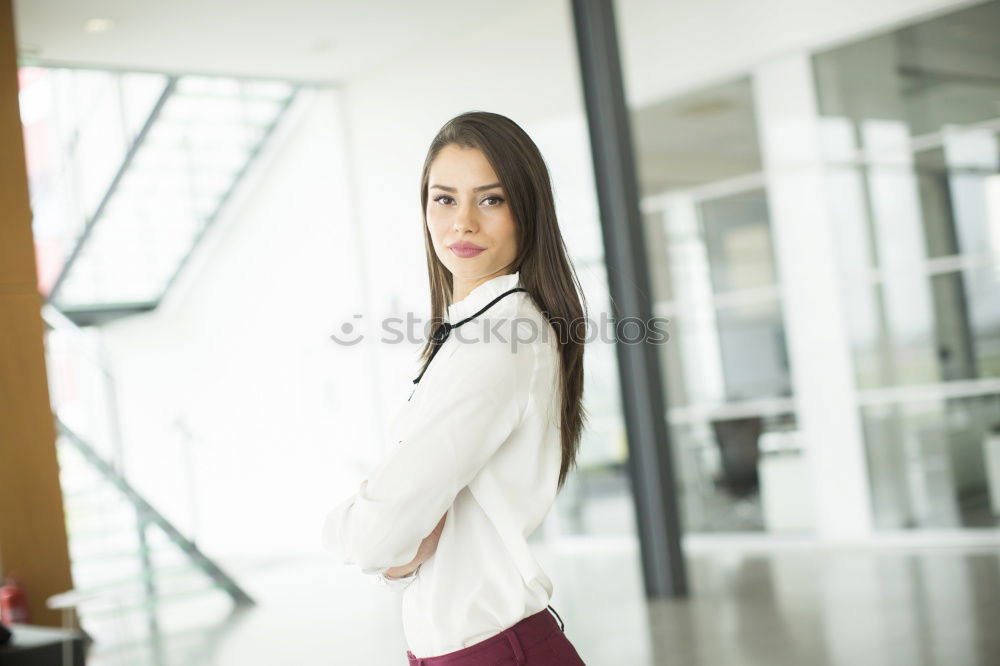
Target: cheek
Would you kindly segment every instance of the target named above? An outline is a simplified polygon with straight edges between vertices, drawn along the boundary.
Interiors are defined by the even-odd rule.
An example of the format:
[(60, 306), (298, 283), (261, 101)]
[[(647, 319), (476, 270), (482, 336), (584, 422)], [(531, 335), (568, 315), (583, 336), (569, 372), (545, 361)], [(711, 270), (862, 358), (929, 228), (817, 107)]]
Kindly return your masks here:
[(504, 222), (502, 227), (502, 231), (505, 242), (512, 245), (516, 243), (517, 237), (517, 227), (512, 217), (508, 217)]
[(427, 216), (427, 228), (433, 240), (438, 241), (446, 230), (447, 228), (447, 222), (440, 217), (428, 211)]

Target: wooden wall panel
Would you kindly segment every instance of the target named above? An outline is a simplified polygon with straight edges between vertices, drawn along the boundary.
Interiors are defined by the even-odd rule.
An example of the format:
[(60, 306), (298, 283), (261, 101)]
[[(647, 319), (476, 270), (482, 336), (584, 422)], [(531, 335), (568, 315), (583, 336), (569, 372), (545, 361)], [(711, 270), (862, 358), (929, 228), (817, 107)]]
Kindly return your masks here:
[(42, 298), (38, 291), (26, 169), (18, 103), (17, 72), (12, 0), (0, 0), (0, 573), (17, 572), (27, 591), (33, 624), (61, 626), (61, 613), (45, 608), (46, 597), (73, 588), (55, 444), (54, 424), (50, 404), (44, 353), (44, 327), (40, 312)]

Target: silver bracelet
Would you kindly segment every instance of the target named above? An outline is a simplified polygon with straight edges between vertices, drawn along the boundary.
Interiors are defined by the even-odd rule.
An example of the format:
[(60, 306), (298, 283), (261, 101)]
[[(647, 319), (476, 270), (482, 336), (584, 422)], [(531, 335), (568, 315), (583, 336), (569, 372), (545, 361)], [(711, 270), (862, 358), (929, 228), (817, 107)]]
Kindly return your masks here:
[(388, 569), (384, 569), (378, 573), (376, 577), (381, 584), (389, 586), (400, 584), (407, 584), (413, 581), (416, 577), (422, 565), (421, 563), (412, 573), (396, 578), (388, 578), (384, 572)]

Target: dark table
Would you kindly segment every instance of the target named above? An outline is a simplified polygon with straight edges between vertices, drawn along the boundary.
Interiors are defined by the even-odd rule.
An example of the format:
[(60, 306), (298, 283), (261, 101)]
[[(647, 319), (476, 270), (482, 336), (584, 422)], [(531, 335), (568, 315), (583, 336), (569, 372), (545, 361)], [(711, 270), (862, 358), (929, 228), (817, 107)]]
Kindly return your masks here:
[(85, 651), (84, 633), (75, 630), (14, 623), (8, 627), (13, 634), (9, 643), (0, 646), (0, 666), (85, 666)]

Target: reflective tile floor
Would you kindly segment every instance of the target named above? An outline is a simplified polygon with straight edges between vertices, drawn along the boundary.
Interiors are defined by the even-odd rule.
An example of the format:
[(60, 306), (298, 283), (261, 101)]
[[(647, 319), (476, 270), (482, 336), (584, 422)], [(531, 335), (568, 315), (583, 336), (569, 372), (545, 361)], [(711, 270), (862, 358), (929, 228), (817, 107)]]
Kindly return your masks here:
[[(745, 547), (731, 540), (706, 541), (686, 547), (691, 595), (685, 600), (644, 601), (635, 542), (618, 537), (607, 540), (579, 539), (534, 549), (555, 584), (552, 604), (565, 622), (567, 634), (589, 666), (742, 666), (747, 665), (954, 666), (1000, 664), (1000, 555), (995, 544), (934, 544), (826, 549), (805, 547)], [(406, 666), (405, 645), (399, 618), (399, 592), (321, 556), (309, 559), (226, 563), (258, 601), (257, 607), (224, 617), (229, 602), (160, 610), (164, 616), (181, 614), (192, 629), (164, 632), (156, 642), (138, 641), (133, 648), (87, 661), (94, 666), (288, 665)], [(138, 635), (141, 624), (118, 623), (120, 638)]]

